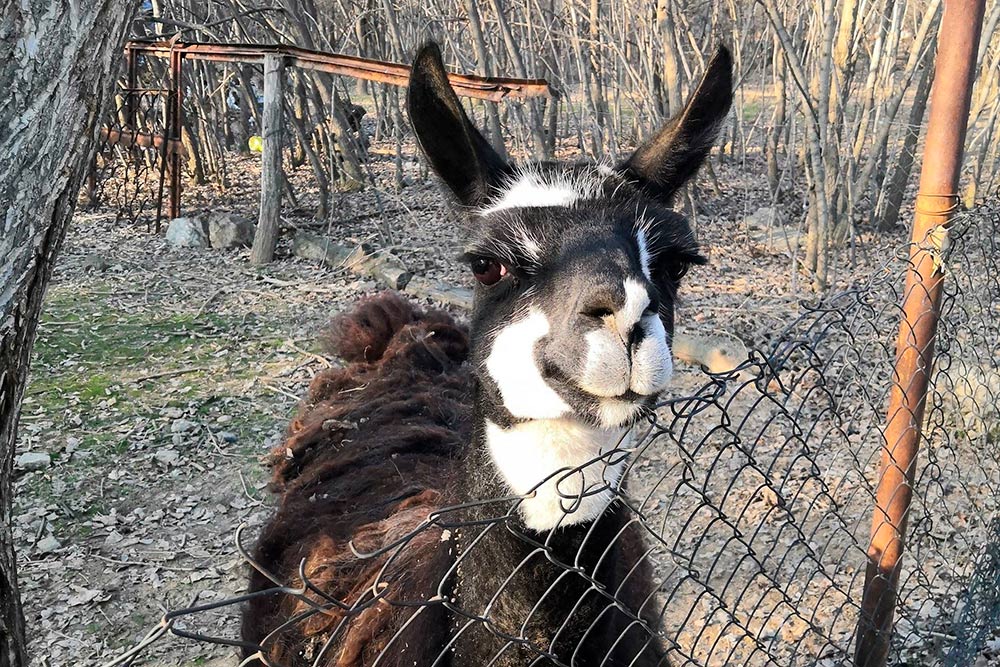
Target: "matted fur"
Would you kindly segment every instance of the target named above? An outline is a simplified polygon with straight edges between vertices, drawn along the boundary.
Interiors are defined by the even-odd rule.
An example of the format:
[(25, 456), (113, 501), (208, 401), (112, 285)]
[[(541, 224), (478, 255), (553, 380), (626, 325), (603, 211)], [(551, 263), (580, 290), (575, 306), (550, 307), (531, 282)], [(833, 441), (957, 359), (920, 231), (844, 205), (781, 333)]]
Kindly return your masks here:
[[(272, 489), (281, 495), (280, 506), (262, 533), (254, 556), (281, 581), (292, 586), (302, 585), (298, 573), (303, 559), (308, 580), (329, 596), (346, 604), (364, 606), (376, 590), (384, 599), (349, 614), (336, 609), (290, 626), (270, 647), (269, 660), (289, 667), (311, 664), (329, 636), (336, 630), (338, 636), (319, 664), (340, 667), (370, 665), (384, 651), (380, 665), (413, 665), (420, 647), (439, 645), (448, 628), (441, 605), (426, 602), (433, 599), (453, 557), (440, 529), (433, 526), (419, 532), (395, 557), (358, 558), (350, 548), (369, 553), (389, 544), (417, 528), (436, 509), (455, 500), (448, 491), (459, 451), (470, 441), (471, 398), (470, 381), (465, 363), (468, 353), (468, 331), (442, 312), (421, 312), (397, 295), (385, 294), (361, 302), (351, 313), (335, 319), (327, 340), (333, 352), (352, 362), (345, 368), (329, 370), (315, 377), (284, 442), (271, 452)], [(253, 600), (244, 611), (243, 639), (259, 644), (269, 632), (309, 606), (291, 596), (270, 596)], [(255, 571), (250, 580), (251, 592), (272, 587), (273, 583)], [(410, 620), (419, 607), (401, 605), (407, 602), (425, 603), (419, 614)]]

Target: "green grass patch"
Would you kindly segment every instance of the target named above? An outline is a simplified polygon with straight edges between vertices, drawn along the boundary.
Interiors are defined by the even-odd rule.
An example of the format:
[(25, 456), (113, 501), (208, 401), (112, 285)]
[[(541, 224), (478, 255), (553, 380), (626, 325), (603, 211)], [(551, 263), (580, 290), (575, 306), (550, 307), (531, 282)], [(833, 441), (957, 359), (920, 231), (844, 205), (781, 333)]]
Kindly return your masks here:
[(164, 381), (171, 379), (170, 372), (185, 367), (205, 366), (203, 370), (185, 374), (184, 381), (193, 382), (226, 362), (214, 356), (221, 348), (232, 345), (231, 332), (236, 324), (218, 315), (182, 313), (159, 314), (155, 309), (136, 313), (111, 309), (97, 297), (54, 290), (48, 300), (35, 346), (28, 392), (29, 402), (53, 409), (70, 405), (82, 411), (92, 411), (102, 404), (119, 405), (119, 410), (132, 399), (154, 392), (163, 382), (157, 375), (161, 373)]

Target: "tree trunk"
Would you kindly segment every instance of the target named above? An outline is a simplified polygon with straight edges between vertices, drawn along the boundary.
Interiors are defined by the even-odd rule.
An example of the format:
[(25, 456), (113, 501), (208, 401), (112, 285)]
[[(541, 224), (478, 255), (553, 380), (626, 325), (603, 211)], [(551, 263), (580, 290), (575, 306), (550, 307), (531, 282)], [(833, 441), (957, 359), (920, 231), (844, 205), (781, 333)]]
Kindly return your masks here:
[[(476, 73), (482, 76), (489, 76), (488, 51), (485, 40), (481, 17), (475, 0), (466, 0), (465, 7), (468, 15), (470, 29), (473, 35), (472, 48), (477, 61)], [(486, 110), (488, 134), (488, 138), (496, 151), (503, 157), (507, 157), (499, 114), (496, 104), (486, 103)]]
[(933, 77), (934, 61), (934, 51), (928, 48), (927, 55), (924, 59), (907, 125), (902, 148), (888, 186), (887, 203), (877, 225), (879, 231), (889, 231), (895, 228), (898, 222), (900, 209), (902, 204), (916, 154), (916, 148), (926, 108)]
[(0, 667), (27, 666), (24, 620), (19, 598), (11, 531), (12, 473), (17, 423), (44, 293), (75, 205), (87, 166), (93, 158), (99, 127), (112, 98), (112, 87), (123, 61), (121, 48), (137, 3), (102, 0), (72, 4), (55, 0), (0, 0), (0, 87), (6, 99), (0, 107), (0, 209), (6, 216), (0, 238), (0, 365)]
[(261, 192), (259, 218), (251, 251), (250, 260), (252, 264), (261, 265), (272, 262), (279, 232), (282, 186), (282, 128), (284, 64), (282, 55), (269, 54), (264, 57), (264, 104), (262, 126)]

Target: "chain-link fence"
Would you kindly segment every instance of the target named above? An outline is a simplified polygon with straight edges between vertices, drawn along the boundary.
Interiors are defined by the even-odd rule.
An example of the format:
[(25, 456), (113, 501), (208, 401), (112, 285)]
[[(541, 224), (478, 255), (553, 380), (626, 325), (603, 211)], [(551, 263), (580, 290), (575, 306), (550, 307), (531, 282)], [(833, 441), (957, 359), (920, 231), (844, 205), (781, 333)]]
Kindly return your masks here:
[[(604, 516), (578, 535), (578, 549), (567, 553), (568, 527), (541, 534), (525, 531), (514, 518), (523, 497), (486, 498), (452, 507), (446, 493), (419, 492), (421, 471), (394, 457), (386, 458), (416, 488), (393, 509), (395, 524), (360, 532), (347, 542), (321, 544), (304, 539), (289, 573), (267, 572), (275, 564), (242, 550), (254, 570), (257, 593), (169, 614), (145, 642), (115, 664), (133, 660), (147, 644), (167, 633), (244, 646), (249, 664), (286, 665), (446, 665), (471, 639), (494, 657), (483, 664), (619, 664), (839, 666), (854, 660), (886, 407), (893, 376), (902, 287), (910, 249), (905, 246), (878, 271), (851, 289), (817, 303), (732, 372), (706, 376), (702, 387), (691, 395), (671, 397), (618, 448), (587, 464), (600, 472), (625, 461), (622, 477), (587, 488), (579, 494), (614, 493), (610, 513), (619, 532), (597, 539)], [(944, 299), (913, 492), (890, 663), (899, 665), (989, 665), (1000, 637), (1000, 418), (1000, 269), (997, 237), (1000, 209), (995, 203), (956, 217), (940, 258), (944, 273)], [(319, 482), (291, 464), (318, 444), (342, 448), (359, 428), (351, 413), (378, 385), (375, 376), (346, 381), (357, 363), (318, 379), (287, 441), (275, 450), (276, 479), (287, 494)], [(498, 535), (514, 540), (523, 556), (509, 572), (490, 573), (500, 583), (492, 596), (463, 596), (455, 583), (490, 564), (476, 561)], [(598, 642), (608, 653), (601, 657), (564, 646), (576, 613), (589, 604), (618, 617), (619, 640)], [(197, 636), (199, 612), (250, 601), (250, 613), (272, 624), (227, 640)], [(437, 319), (411, 321), (396, 353), (458, 368), (464, 353), (453, 339), (415, 336)], [(447, 408), (426, 420), (451, 423), (453, 435), (468, 435), (455, 387), (437, 382)], [(537, 590), (536, 600), (507, 601), (514, 591)], [(580, 592), (573, 604), (551, 605), (549, 601)], [(418, 374), (404, 390), (420, 392), (424, 378)], [(583, 497), (567, 494), (565, 503), (583, 502)]]

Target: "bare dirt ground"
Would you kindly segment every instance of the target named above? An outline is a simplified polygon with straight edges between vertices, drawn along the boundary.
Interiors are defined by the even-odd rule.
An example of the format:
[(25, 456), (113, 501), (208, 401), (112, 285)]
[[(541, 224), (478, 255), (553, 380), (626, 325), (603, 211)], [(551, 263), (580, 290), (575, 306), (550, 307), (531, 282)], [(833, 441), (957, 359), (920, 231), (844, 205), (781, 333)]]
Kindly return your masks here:
[[(267, 473), (259, 458), (279, 442), (288, 419), (313, 374), (336, 361), (322, 356), (315, 336), (332, 314), (350, 306), (358, 297), (382, 290), (377, 283), (291, 256), (285, 236), (276, 262), (261, 270), (248, 264), (248, 252), (172, 248), (160, 237), (105, 210), (77, 213), (47, 297), (21, 422), (19, 452), (48, 453), (52, 464), (20, 473), (15, 482), (14, 529), (20, 552), (20, 574), (35, 665), (102, 664), (136, 643), (168, 611), (241, 593), (247, 570), (234, 545), (235, 528), (246, 523), (249, 541), (268, 513)], [(733, 334), (751, 347), (764, 347), (773, 333), (801, 312), (800, 300), (810, 297), (779, 244), (766, 244), (746, 218), (770, 201), (758, 166), (716, 165), (722, 189), (704, 181), (698, 229), (712, 263), (691, 272), (678, 313), (679, 326), (697, 334)], [(406, 162), (407, 187), (398, 194), (385, 187), (335, 195), (333, 221), (318, 223), (301, 212), (288, 212), (286, 227), (311, 227), (349, 244), (366, 240), (388, 249), (417, 274), (468, 286), (466, 272), (454, 261), (461, 235), (437, 185), (422, 180), (415, 160)], [(233, 158), (231, 186), (223, 194), (208, 185), (185, 192), (185, 213), (225, 210), (256, 216), (256, 158)], [(138, 665), (236, 665), (233, 649), (167, 638), (153, 646)], [(236, 637), (235, 609), (224, 610), (199, 616), (193, 629), (210, 635)], [(899, 239), (879, 239), (854, 268), (841, 261), (840, 286), (880, 261), (877, 247)], [(706, 381), (701, 369), (682, 367), (677, 392), (692, 391)], [(309, 205), (308, 178), (304, 171), (291, 175), (304, 207)], [(388, 158), (376, 158), (374, 170), (389, 170)], [(794, 230), (797, 223), (793, 215), (778, 230)]]

